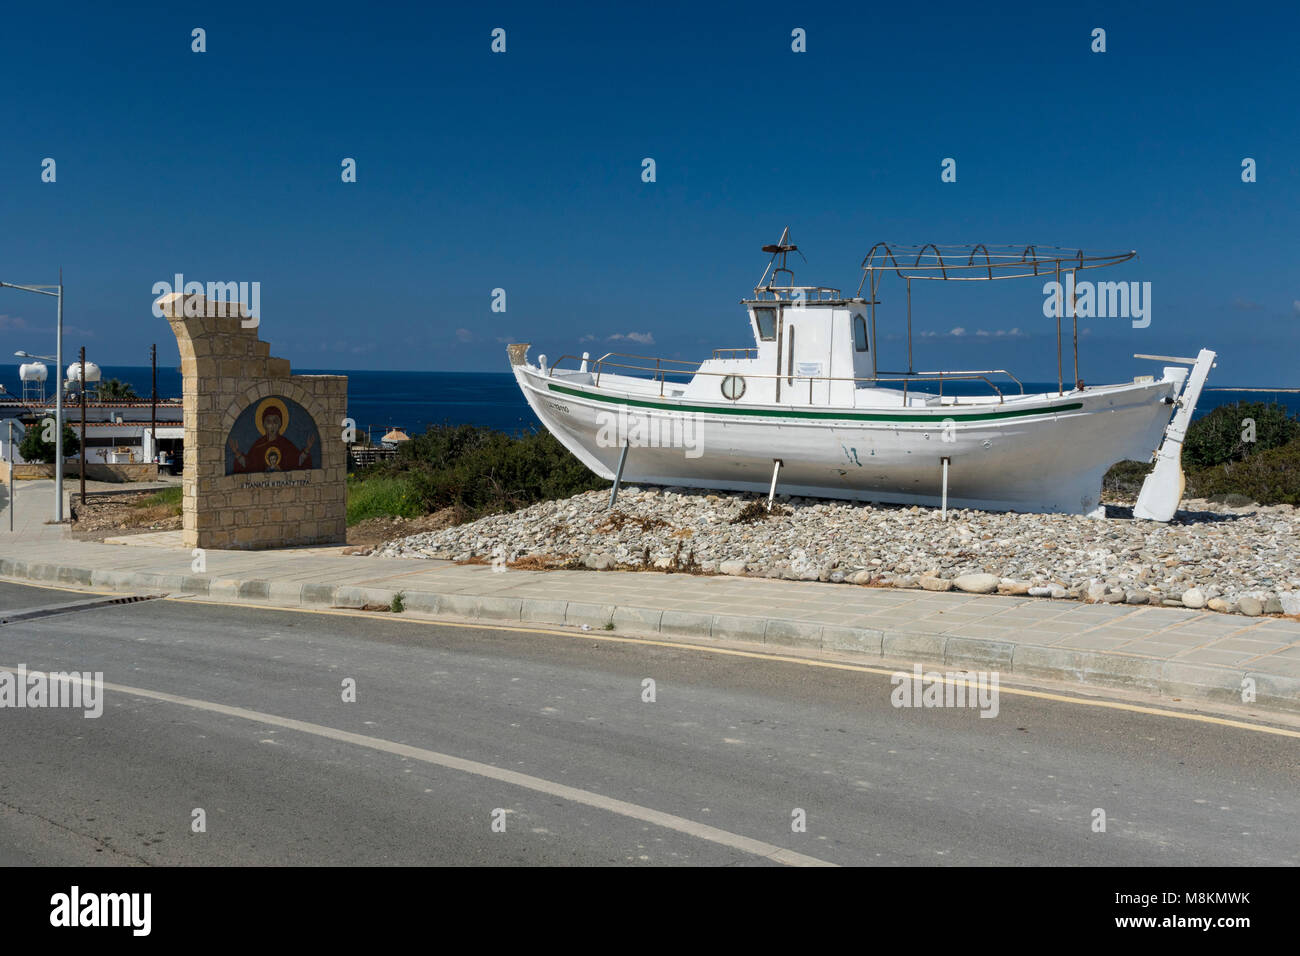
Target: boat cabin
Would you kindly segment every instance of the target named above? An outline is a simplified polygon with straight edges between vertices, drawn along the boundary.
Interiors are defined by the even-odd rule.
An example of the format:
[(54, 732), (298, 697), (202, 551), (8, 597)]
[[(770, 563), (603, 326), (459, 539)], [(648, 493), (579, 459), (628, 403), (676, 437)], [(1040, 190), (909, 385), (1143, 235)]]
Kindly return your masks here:
[(854, 405), (854, 388), (866, 386), (876, 375), (874, 338), (866, 301), (842, 299), (834, 289), (795, 289), (778, 296), (745, 301), (754, 340), (754, 347), (716, 350), (713, 357), (700, 364), (699, 373), (683, 393), (685, 397), (714, 400), (718, 398), (755, 403)]

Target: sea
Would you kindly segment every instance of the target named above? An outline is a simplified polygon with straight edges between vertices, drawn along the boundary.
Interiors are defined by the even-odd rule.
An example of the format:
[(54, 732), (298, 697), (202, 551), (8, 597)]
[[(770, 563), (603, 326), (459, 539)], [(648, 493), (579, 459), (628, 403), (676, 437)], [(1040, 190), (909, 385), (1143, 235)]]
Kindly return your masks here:
[[(511, 372), (393, 371), (325, 369), (295, 369), (303, 374), (338, 374), (348, 376), (349, 416), (356, 422), (358, 430), (377, 439), (394, 426), (413, 436), (433, 425), (477, 425), (516, 435), (542, 428), (524, 399)], [(1293, 416), (1300, 416), (1300, 393), (1280, 391), (1247, 391), (1240, 388), (1206, 388), (1197, 407), (1197, 418), (1216, 407), (1237, 402), (1275, 402), (1285, 405)], [(131, 385), (146, 401), (151, 393), (151, 369), (147, 366), (104, 366), (103, 379), (116, 378)], [(159, 398), (180, 398), (182, 377), (176, 367), (157, 369)], [(946, 393), (975, 394), (985, 391), (981, 383), (955, 382), (945, 384)], [(14, 366), (0, 380), (9, 395), (22, 396), (22, 386)], [(1056, 383), (1025, 383), (1027, 393), (1055, 390)], [(45, 388), (53, 394), (52, 375)]]

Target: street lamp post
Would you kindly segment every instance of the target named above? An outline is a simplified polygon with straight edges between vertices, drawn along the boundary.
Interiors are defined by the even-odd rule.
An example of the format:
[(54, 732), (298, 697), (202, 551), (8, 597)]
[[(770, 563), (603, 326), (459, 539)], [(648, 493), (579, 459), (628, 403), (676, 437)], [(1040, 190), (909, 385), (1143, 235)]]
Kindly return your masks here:
[(56, 522), (63, 522), (63, 475), (64, 471), (63, 448), (62, 389), (63, 295), (62, 273), (60, 269), (58, 286), (24, 286), (0, 281), (0, 287), (12, 288), (44, 295), (55, 296), (57, 300), (57, 323), (56, 356), (52, 358), (47, 356), (32, 355), (23, 351), (18, 351), (14, 354), (19, 357), (53, 360), (56, 365), (56, 408), (55, 493), (54, 518)]

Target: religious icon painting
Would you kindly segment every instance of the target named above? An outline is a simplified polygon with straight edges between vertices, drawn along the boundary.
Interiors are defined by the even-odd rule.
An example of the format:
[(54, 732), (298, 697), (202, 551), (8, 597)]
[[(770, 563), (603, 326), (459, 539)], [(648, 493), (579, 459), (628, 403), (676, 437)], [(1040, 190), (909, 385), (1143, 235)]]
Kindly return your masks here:
[(239, 415), (231, 429), (226, 446), (226, 474), (267, 473), (308, 470), (319, 467), (319, 434), (315, 422), (302, 406), (283, 396), (269, 396), (251, 404)]

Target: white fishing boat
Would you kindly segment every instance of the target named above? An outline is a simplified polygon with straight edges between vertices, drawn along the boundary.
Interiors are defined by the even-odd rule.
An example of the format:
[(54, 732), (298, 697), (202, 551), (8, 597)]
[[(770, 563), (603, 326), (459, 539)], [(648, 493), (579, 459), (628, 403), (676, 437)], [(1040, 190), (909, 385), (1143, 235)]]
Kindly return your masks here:
[[(754, 345), (714, 350), (713, 357), (697, 363), (617, 353), (528, 360), (529, 343), (508, 346), (513, 372), (529, 404), (546, 427), (595, 474), (615, 480), (612, 504), (622, 481), (661, 485), (798, 495), (981, 510), (1105, 515), (1100, 500), (1103, 474), (1120, 460), (1156, 460), (1135, 507), (1136, 517), (1168, 521), (1182, 498), (1181, 442), (1216, 353), (1202, 349), (1196, 358), (1135, 355), (1171, 365), (1127, 383), (1085, 386), (1078, 376), (1078, 322), (1074, 307), (1075, 273), (1131, 260), (1135, 252), (1097, 254), (1042, 247), (900, 247), (877, 243), (865, 257), (857, 295), (850, 297), (831, 287), (796, 286), (786, 256), (796, 250), (786, 229), (779, 243), (762, 247), (772, 256), (751, 298), (744, 300)], [(1057, 326), (1058, 389), (1027, 395), (1020, 380), (1004, 369), (918, 371), (912, 368), (912, 281), (985, 281), (1011, 278), (1057, 281), (1053, 311)], [(876, 314), (882, 280), (893, 273), (906, 284), (908, 370), (900, 373), (877, 368)], [(1062, 317), (1073, 318), (1074, 385), (1064, 388)], [(953, 394), (954, 382), (978, 383), (988, 394)]]

